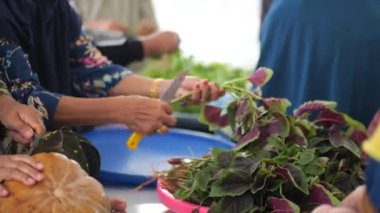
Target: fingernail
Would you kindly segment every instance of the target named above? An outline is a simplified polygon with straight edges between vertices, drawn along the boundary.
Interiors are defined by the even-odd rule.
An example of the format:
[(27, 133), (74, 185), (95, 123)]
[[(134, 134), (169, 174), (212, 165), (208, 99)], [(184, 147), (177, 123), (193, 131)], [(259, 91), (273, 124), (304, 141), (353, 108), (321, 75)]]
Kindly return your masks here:
[(9, 192), (5, 190), (1, 190), (0, 193), (1, 196), (6, 196), (8, 193)]
[(44, 176), (42, 174), (38, 174), (36, 177), (37, 180), (39, 181), (43, 180)]
[(33, 184), (35, 183), (35, 180), (31, 178), (28, 178), (27, 181), (28, 183)]
[(38, 170), (39, 169), (43, 169), (43, 164), (39, 163), (37, 165)]

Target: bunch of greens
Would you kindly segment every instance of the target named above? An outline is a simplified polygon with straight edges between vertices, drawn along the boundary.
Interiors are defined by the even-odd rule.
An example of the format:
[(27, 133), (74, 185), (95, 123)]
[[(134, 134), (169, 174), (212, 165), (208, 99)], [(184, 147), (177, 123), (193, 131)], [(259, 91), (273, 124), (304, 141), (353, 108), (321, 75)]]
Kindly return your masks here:
[[(209, 212), (231, 212), (235, 213), (252, 212), (308, 212), (318, 204), (338, 204), (346, 195), (363, 182), (362, 160), (360, 144), (368, 135), (364, 125), (345, 114), (335, 111), (335, 102), (319, 101), (307, 102), (294, 111), (294, 116), (286, 114), (287, 109), (290, 105), (289, 100), (274, 98), (263, 98), (260, 89), (272, 77), (272, 70), (265, 68), (260, 68), (248, 78), (238, 79), (224, 83), (222, 87), (235, 98), (226, 108), (207, 105), (203, 107), (202, 119), (213, 128), (229, 127), (238, 146), (231, 150), (215, 149), (207, 156), (197, 159), (173, 159), (168, 162), (174, 166), (169, 170), (158, 174), (159, 181), (162, 187), (173, 193), (176, 198), (204, 206), (210, 206)], [(248, 90), (235, 86), (238, 82), (249, 80), (256, 87), (252, 90)]]
[[(158, 60), (154, 59), (149, 60), (147, 64), (140, 72), (141, 75), (149, 77), (156, 78), (172, 79), (183, 70), (189, 70), (189, 75), (199, 77), (199, 78), (211, 80), (215, 82), (220, 85), (227, 81), (231, 79), (241, 78), (248, 75), (252, 71), (243, 69), (237, 68), (232, 67), (226, 64), (218, 63), (213, 63), (207, 64), (196, 61), (193, 57), (189, 56), (184, 56), (182, 52), (178, 52), (171, 55), (167, 55), (162, 58)], [(200, 113), (200, 106), (189, 105), (184, 107), (177, 103), (173, 107), (175, 112)], [(247, 86), (246, 82), (240, 81), (236, 86), (243, 88)]]

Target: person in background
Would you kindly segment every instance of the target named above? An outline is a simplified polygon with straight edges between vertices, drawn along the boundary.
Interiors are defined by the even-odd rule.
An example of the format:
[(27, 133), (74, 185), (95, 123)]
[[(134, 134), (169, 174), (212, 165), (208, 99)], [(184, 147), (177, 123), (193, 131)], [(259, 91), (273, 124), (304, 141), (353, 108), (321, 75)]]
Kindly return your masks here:
[(179, 48), (180, 39), (176, 33), (171, 31), (160, 31), (156, 19), (153, 6), (151, 0), (117, 0), (113, 1), (93, 0), (71, 0), (71, 4), (81, 16), (84, 22), (85, 33), (93, 38), (95, 43), (103, 54), (110, 58), (114, 62), (118, 64), (128, 65), (133, 62), (140, 61), (147, 57), (155, 57), (176, 52)]
[(299, 1), (277, 0), (272, 3), (264, 20), (261, 30), (261, 53), (257, 67), (270, 67), (275, 71), (270, 83), (262, 91), (267, 96), (288, 98), (292, 104), (291, 110), (300, 105), (306, 101), (318, 99), (335, 101), (339, 104), (337, 108), (367, 125), (380, 105), (380, 91), (378, 87), (380, 64), (380, 32), (377, 27), (380, 22), (380, 1), (376, 0), (321, 0)]
[[(29, 144), (33, 138), (34, 134), (44, 134), (45, 128), (41, 116), (38, 111), (32, 107), (21, 104), (15, 101), (10, 95), (4, 82), (0, 81), (0, 130), (3, 130), (3, 127), (9, 130), (8, 134), (16, 141), (21, 144)], [(0, 197), (7, 196), (9, 193), (5, 187), (1, 183), (5, 180), (13, 180), (21, 182), (27, 185), (33, 185), (40, 181), (44, 178), (42, 173), (43, 165), (28, 155), (9, 155), (1, 151), (0, 154)], [(4, 144), (0, 144), (0, 150), (5, 150)]]
[(155, 13), (154, 7), (151, 0), (115, 0), (111, 1), (103, 0), (74, 0), (77, 9), (85, 24), (90, 27), (92, 26), (106, 30), (111, 30), (122, 31), (127, 34), (137, 36), (143, 36), (151, 34), (159, 30), (159, 27)]

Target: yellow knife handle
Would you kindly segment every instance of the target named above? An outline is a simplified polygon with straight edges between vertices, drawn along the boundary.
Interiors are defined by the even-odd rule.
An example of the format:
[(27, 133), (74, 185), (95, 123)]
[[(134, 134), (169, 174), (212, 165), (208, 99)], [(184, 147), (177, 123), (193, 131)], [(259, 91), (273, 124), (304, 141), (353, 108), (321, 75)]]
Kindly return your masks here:
[(134, 131), (127, 141), (126, 146), (127, 144), (128, 149), (132, 150), (136, 150), (138, 146), (138, 144), (141, 140), (143, 136), (142, 134), (135, 132)]

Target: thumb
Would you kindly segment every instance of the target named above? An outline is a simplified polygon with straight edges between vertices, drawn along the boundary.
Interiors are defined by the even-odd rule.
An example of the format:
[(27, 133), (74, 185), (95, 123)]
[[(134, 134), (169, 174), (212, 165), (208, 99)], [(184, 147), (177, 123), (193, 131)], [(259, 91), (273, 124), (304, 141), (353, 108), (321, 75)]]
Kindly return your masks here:
[(29, 114), (23, 113), (19, 113), (19, 117), (21, 120), (23, 122), (31, 128), (38, 134), (42, 134), (45, 133), (45, 129), (46, 130), (42, 119), (38, 111), (33, 108), (33, 113)]
[(24, 138), (28, 140), (29, 140), (33, 137), (34, 133), (33, 129), (25, 123), (20, 119), (15, 119), (14, 121), (13, 119), (12, 129), (22, 136)]

